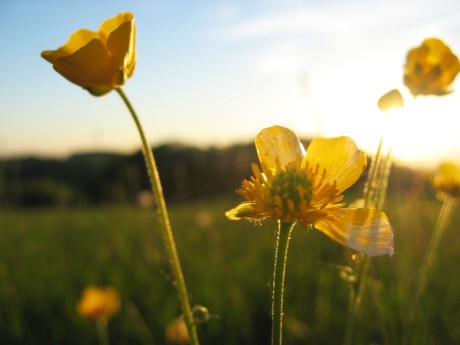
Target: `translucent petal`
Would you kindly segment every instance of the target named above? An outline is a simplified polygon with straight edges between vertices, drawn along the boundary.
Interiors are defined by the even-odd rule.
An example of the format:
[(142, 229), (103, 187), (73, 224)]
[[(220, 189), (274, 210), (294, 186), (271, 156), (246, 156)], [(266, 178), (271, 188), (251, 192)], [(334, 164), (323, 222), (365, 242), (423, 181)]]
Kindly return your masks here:
[(54, 64), (57, 59), (68, 56), (74, 53), (86, 45), (92, 40), (100, 38), (99, 33), (91, 31), (85, 29), (81, 29), (72, 34), (68, 41), (63, 46), (56, 50), (43, 51), (40, 55), (48, 61)]
[(456, 197), (460, 196), (460, 169), (455, 163), (446, 162), (441, 164), (435, 174), (433, 179), (433, 183), (435, 187), (438, 191), (445, 192), (452, 196)]
[(393, 233), (392, 228), (387, 217), (382, 211), (375, 209), (357, 208), (359, 209), (344, 208), (336, 211), (334, 214), (315, 222), (314, 226), (332, 239), (348, 247), (372, 256), (376, 256), (388, 254), (392, 256), (394, 252), (393, 243)]
[(113, 86), (113, 75), (114, 75), (107, 50), (100, 40), (94, 39), (72, 55), (59, 58), (53, 64), (54, 69), (67, 79), (72, 82), (84, 88), (97, 88), (101, 87), (105, 88)]
[(131, 75), (134, 68), (135, 62), (135, 32), (136, 34), (134, 18), (130, 20), (122, 23), (108, 35), (107, 46), (112, 55), (113, 55), (114, 63), (125, 71), (127, 74)]
[(451, 51), (449, 47), (442, 41), (436, 38), (430, 38), (423, 41), (422, 46), (424, 46), (428, 47), (429, 51), (429, 55), (427, 57), (427, 62), (431, 64), (436, 64), (440, 62), (444, 57), (447, 54), (451, 54)]
[(300, 164), (304, 155), (304, 149), (298, 138), (290, 129), (279, 126), (274, 126), (261, 131), (256, 138), (255, 144), (263, 172), (271, 170), (277, 171), (285, 167), (291, 163), (295, 163)]
[(378, 101), (378, 105), (379, 109), (385, 112), (397, 107), (402, 108), (404, 107), (404, 102), (401, 94), (398, 89), (394, 89), (382, 95)]
[(315, 169), (318, 165), (320, 174), (324, 173), (324, 177), (326, 181), (332, 184), (336, 181), (336, 187), (339, 193), (344, 191), (356, 182), (363, 172), (367, 164), (367, 159), (364, 153), (358, 149), (355, 143), (350, 137), (342, 137), (333, 138), (319, 138), (312, 141), (307, 149), (307, 153), (304, 159), (304, 165), (308, 164), (310, 168)]
[(435, 38), (430, 38), (423, 41), (421, 46), (410, 50), (407, 56), (404, 77), (404, 82), (414, 96), (423, 95), (436, 95), (441, 96), (451, 92), (450, 85), (456, 77), (460, 70), (460, 63), (458, 58), (444, 42)]
[(100, 25), (99, 32), (101, 32), (104, 36), (108, 38), (110, 34), (114, 31), (121, 25), (126, 22), (129, 22), (134, 20), (134, 18), (133, 14), (129, 12), (124, 12), (126, 13), (120, 13), (113, 17), (106, 20)]
[(251, 219), (261, 219), (261, 216), (257, 213), (253, 203), (251, 202), (243, 202), (236, 207), (226, 212), (225, 215), (228, 219), (232, 220)]

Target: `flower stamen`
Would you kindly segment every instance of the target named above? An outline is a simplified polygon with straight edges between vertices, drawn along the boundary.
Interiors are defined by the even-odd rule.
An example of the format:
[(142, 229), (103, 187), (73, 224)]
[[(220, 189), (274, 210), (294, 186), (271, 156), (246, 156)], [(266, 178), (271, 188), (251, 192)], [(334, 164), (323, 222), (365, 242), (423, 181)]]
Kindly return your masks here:
[(306, 172), (294, 166), (289, 166), (271, 179), (269, 188), (272, 201), (279, 209), (283, 216), (292, 216), (309, 206), (313, 195), (313, 190), (311, 181), (309, 180)]

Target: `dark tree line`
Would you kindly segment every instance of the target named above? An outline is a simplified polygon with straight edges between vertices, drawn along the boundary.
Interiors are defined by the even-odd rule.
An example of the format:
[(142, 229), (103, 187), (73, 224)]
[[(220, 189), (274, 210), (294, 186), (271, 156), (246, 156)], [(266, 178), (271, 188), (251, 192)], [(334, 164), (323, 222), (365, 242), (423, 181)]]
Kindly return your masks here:
[[(67, 206), (106, 203), (132, 203), (136, 201), (140, 192), (151, 189), (141, 151), (128, 155), (113, 153), (90, 153), (76, 154), (64, 159), (16, 158), (0, 161), (0, 206), (24, 207), (39, 206)], [(166, 144), (153, 149), (162, 182), (165, 196), (168, 202), (180, 201), (229, 193), (239, 187), (243, 178), (248, 178), (252, 175), (251, 162), (259, 162), (253, 143), (249, 143), (222, 148), (213, 147), (204, 149), (176, 144)], [(429, 188), (428, 178), (407, 168), (400, 167), (393, 170), (390, 180), (390, 189), (419, 189), (424, 192)], [(356, 187), (356, 191), (361, 187), (365, 177), (365, 173)]]
[[(151, 189), (141, 151), (130, 155), (111, 153), (92, 153), (76, 154), (62, 160), (37, 158), (14, 158), (0, 162), (0, 200), (3, 205), (12, 206), (67, 205), (134, 202), (141, 191)], [(253, 144), (237, 145), (226, 148), (209, 148), (205, 149), (180, 145), (168, 144), (153, 149), (166, 199), (170, 201), (178, 201), (230, 192), (240, 186), (242, 178), (251, 176), (250, 163), (258, 160)]]

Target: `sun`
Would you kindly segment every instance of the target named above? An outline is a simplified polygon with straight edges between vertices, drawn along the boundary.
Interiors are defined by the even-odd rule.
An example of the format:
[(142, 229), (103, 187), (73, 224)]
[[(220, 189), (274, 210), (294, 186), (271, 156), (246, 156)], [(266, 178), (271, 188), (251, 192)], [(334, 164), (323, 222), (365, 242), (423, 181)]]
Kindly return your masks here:
[[(370, 155), (374, 154), (382, 137), (384, 138), (384, 144), (392, 147), (392, 155), (396, 162), (418, 168), (430, 169), (435, 167), (443, 161), (448, 160), (460, 163), (460, 140), (457, 119), (460, 115), (460, 98), (453, 93), (445, 96), (430, 96), (414, 98), (404, 93), (405, 109), (396, 109), (386, 112), (380, 111), (377, 106), (377, 97), (370, 90), (369, 94), (363, 95), (359, 98), (353, 99), (349, 95), (331, 94), (320, 104), (322, 113), (318, 116), (324, 126), (318, 136), (328, 137), (346, 135), (354, 139), (360, 147)], [(375, 102), (367, 101), (375, 99)]]
[(460, 163), (460, 143), (458, 129), (457, 125), (460, 107), (460, 99), (452, 94), (440, 97), (431, 96), (427, 97), (419, 97), (406, 104), (405, 109), (396, 114), (392, 114), (391, 125), (388, 129), (388, 134), (393, 144), (394, 157), (415, 166), (430, 168), (437, 165), (444, 160), (452, 160)]

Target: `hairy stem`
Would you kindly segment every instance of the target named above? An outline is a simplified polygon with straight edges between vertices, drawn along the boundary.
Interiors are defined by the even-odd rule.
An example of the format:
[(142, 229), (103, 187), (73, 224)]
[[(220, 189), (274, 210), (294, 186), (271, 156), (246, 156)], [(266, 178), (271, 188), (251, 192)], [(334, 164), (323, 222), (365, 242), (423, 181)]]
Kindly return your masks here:
[(282, 345), (282, 340), (283, 319), (284, 285), (288, 250), (291, 233), (296, 222), (290, 223), (279, 222), (277, 232), (275, 247), (275, 255), (273, 279), (272, 302), (272, 345)]
[(146, 139), (142, 126), (136, 113), (129, 100), (122, 89), (119, 87), (115, 89), (122, 99), (127, 107), (134, 121), (142, 143), (142, 149), (147, 168), (148, 174), (155, 200), (157, 214), (160, 222), (166, 251), (173, 274), (174, 274), (175, 284), (182, 307), (182, 310), (190, 339), (190, 344), (195, 345), (199, 344), (195, 323), (189, 301), (185, 281), (175, 243), (171, 227), (158, 170), (154, 158), (153, 153)]

